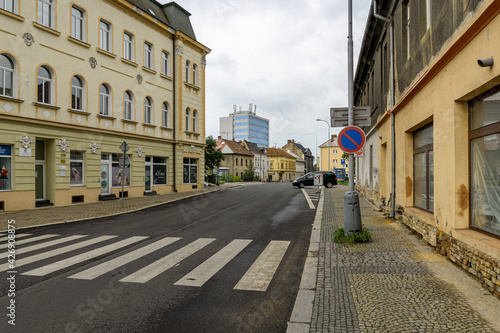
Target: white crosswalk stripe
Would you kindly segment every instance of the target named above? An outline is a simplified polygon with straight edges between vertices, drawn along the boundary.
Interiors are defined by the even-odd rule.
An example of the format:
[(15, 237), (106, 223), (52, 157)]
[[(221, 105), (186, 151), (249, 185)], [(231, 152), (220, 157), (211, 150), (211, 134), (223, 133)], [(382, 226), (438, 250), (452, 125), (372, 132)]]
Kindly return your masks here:
[[(101, 242), (117, 237), (118, 236), (101, 236), (96, 238), (85, 241), (64, 247), (59, 249), (55, 249), (47, 252), (42, 252), (42, 253), (25, 258), (21, 259), (17, 259), (15, 262), (15, 266), (16, 268), (24, 265), (32, 263), (58, 255), (78, 249)], [(0, 265), (0, 272), (8, 270), (10, 265), (8, 263), (6, 264)]]
[(176, 285), (200, 287), (227, 264), (242, 251), (245, 247), (251, 243), (251, 240), (233, 240), (233, 241), (207, 260), (181, 279), (174, 284)]
[[(73, 235), (75, 236), (70, 236), (63, 238), (47, 242), (30, 246), (28, 247), (19, 247), (16, 245), (20, 245), (21, 241), (15, 243), (16, 246), (15, 251), (16, 255), (22, 254), (34, 251), (40, 249), (56, 245), (78, 239), (84, 237), (86, 237), (86, 235)], [(8, 257), (8, 253), (2, 253), (1, 255), (0, 253), (0, 258)], [(28, 239), (30, 240), (34, 239), (33, 237), (32, 239)]]
[(200, 238), (195, 241), (163, 258), (156, 261), (142, 269), (118, 281), (125, 282), (145, 283), (172, 267), (209, 244), (216, 240), (213, 238)]
[(271, 241), (270, 243), (253, 264), (233, 289), (239, 290), (260, 291), (266, 291), (291, 241)]
[(113, 251), (148, 238), (147, 236), (134, 236), (100, 248), (95, 249), (85, 253), (47, 265), (21, 274), (23, 275), (38, 276), (43, 276), (48, 274), (74, 265), (99, 256)]
[[(43, 235), (27, 239), (20, 240), (16, 240), (15, 245), (22, 245), (38, 241), (59, 236), (58, 234), (45, 234), (47, 235)], [(9, 244), (7, 243), (8, 244), (4, 244), (0, 245), (0, 249), (7, 248)]]
[(142, 257), (155, 251), (160, 249), (181, 239), (176, 237), (167, 237), (148, 245), (121, 256), (109, 261), (103, 262), (103, 263), (68, 277), (74, 279), (80, 279), (91, 280), (126, 264)]
[[(13, 239), (17, 239), (16, 240), (23, 237), (31, 236), (33, 234), (15, 234), (15, 238)], [(5, 241), (9, 239), (9, 238), (8, 234), (7, 236), (3, 237), (0, 238), (0, 241)]]

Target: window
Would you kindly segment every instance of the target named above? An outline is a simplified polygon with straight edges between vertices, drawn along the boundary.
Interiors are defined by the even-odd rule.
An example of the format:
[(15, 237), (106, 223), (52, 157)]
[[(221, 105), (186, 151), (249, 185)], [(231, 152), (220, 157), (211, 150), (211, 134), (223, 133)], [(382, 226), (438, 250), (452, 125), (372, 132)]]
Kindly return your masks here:
[(183, 158), (183, 183), (188, 184), (195, 184), (197, 183), (198, 163), (198, 159), (187, 158)]
[(134, 61), (134, 38), (132, 34), (125, 31), (124, 36), (124, 57), (125, 59), (130, 61)]
[(337, 150), (333, 150), (333, 154), (337, 154)]
[(111, 39), (112, 33), (112, 28), (111, 24), (101, 19), (100, 24), (100, 48), (108, 52), (112, 52), (112, 37)]
[(500, 120), (500, 114), (499, 110), (500, 102), (500, 87), (497, 87), (491, 91), (480, 96), (469, 102), (470, 122), (469, 140), (470, 140), (470, 164), (471, 221), (471, 227), (500, 236)]
[(83, 85), (83, 80), (78, 76), (73, 76), (72, 81), (72, 109), (82, 111), (83, 109), (83, 92), (84, 94)]
[(238, 166), (238, 158), (236, 158), (235, 161), (235, 165)]
[(162, 74), (167, 75), (165, 76), (170, 76), (170, 55), (168, 52), (164, 51), (162, 53)]
[(125, 168), (121, 168), (120, 165), (119, 156), (121, 156), (122, 155), (113, 154), (111, 155), (112, 163), (112, 187), (117, 187), (126, 186), (130, 186), (130, 167)]
[(333, 163), (338, 163), (338, 161), (339, 160), (335, 159), (334, 158)]
[(186, 122), (185, 129), (186, 131), (190, 131), (190, 124), (191, 112), (190, 108), (187, 108), (186, 111), (185, 118)]
[(38, 23), (47, 27), (52, 28), (54, 27), (54, 14), (55, 16), (54, 0), (38, 0)]
[(14, 75), (15, 63), (11, 59), (11, 58), (4, 54), (0, 54), (0, 95), (13, 97), (14, 89), (13, 91), (14, 84), (13, 79), (14, 81)]
[(414, 206), (433, 212), (434, 210), (434, 182), (433, 159), (433, 125), (431, 124), (415, 132), (414, 133)]
[(45, 66), (41, 66), (38, 71), (37, 98), (38, 103), (51, 104), (52, 100), (52, 87), (53, 83), (51, 70)]
[(101, 84), (100, 89), (100, 114), (102, 115), (106, 115), (106, 116), (110, 115), (110, 109), (111, 101), (110, 88), (105, 84)]
[(12, 178), (12, 147), (9, 145), (0, 145), (0, 191), (5, 190), (11, 190)]
[(0, 0), (0, 8), (13, 13), (17, 13), (17, 0)]
[(83, 180), (84, 174), (84, 152), (82, 151), (73, 151), (73, 149), (70, 153), (70, 166), (71, 172), (70, 185), (73, 186), (78, 185), (82, 185), (84, 184)]
[(189, 80), (190, 74), (190, 61), (188, 60), (186, 60), (185, 71), (186, 78), (186, 82), (188, 83), (191, 81)]
[(195, 64), (193, 64), (193, 73), (192, 84), (196, 86), (197, 84), (197, 65)]
[(147, 124), (151, 124), (152, 108), (152, 101), (150, 97), (146, 97), (144, 103), (144, 122)]
[(246, 158), (245, 162), (245, 166), (248, 166), (248, 160)]
[(162, 126), (165, 127), (170, 127), (170, 108), (168, 103), (166, 102), (165, 101), (162, 105)]
[(145, 42), (144, 45), (144, 66), (149, 69), (152, 69), (153, 67), (153, 48), (152, 44)]
[(198, 120), (198, 111), (196, 110), (193, 111), (192, 128), (192, 132), (194, 132), (196, 133), (198, 128), (197, 124)]
[(409, 60), (410, 56), (410, 5), (409, 0), (403, 3), (402, 15), (403, 33), (402, 38), (403, 36), (402, 48), (403, 46), (403, 59)]
[(156, 185), (165, 185), (167, 184), (166, 175), (167, 166), (165, 157), (153, 157), (153, 184)]
[(72, 10), (72, 32), (71, 36), (76, 39), (83, 41), (85, 40), (85, 25), (84, 21), (85, 11), (73, 5)]
[(124, 94), (124, 119), (127, 120), (134, 120), (132, 119), (133, 115), (133, 96), (131, 92), (130, 91), (126, 91)]

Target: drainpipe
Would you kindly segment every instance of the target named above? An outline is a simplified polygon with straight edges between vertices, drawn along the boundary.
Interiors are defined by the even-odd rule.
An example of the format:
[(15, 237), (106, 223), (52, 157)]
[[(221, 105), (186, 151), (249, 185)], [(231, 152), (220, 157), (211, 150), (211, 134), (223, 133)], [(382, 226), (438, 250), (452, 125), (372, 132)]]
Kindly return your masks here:
[[(390, 24), (390, 57), (391, 83), (391, 110), (395, 104), (395, 77), (394, 54), (394, 44), (393, 40), (394, 36), (394, 24), (393, 20), (384, 17), (376, 13), (377, 7), (377, 1), (373, 0), (372, 4), (373, 8), (373, 13), (374, 17), (383, 21)], [(396, 177), (395, 162), (396, 158), (395, 147), (395, 115), (391, 111), (391, 167), (392, 171), (391, 184), (391, 210), (389, 215), (390, 219), (395, 217), (395, 202), (396, 196), (395, 189)]]
[(177, 187), (176, 159), (177, 153), (176, 155), (177, 146), (176, 142), (177, 140), (176, 111), (176, 83), (177, 85), (176, 76), (176, 60), (175, 37), (175, 31), (172, 35), (173, 55), (172, 67), (173, 69), (172, 73), (173, 83), (173, 98), (172, 107), (173, 129), (174, 148), (173, 151), (173, 164), (174, 184), (173, 182), (174, 188), (174, 192), (178, 192)]

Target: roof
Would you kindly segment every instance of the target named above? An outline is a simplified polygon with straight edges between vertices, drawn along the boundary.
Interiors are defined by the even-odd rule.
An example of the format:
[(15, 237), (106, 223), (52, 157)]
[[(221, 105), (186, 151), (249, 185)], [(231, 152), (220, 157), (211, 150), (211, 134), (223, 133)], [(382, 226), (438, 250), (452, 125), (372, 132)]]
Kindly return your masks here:
[(338, 143), (338, 139), (337, 135), (332, 135), (332, 136), (331, 140), (325, 142), (318, 147), (321, 148), (328, 148), (329, 146), (332, 147), (339, 147)]
[(267, 155), (271, 157), (277, 157), (282, 156), (296, 159), (295, 158), (294, 156), (281, 149), (277, 148), (267, 148)]
[(241, 145), (237, 142), (233, 140), (221, 139), (220, 138), (217, 142), (217, 147), (215, 148), (220, 150), (225, 154), (233, 154), (237, 155), (254, 156), (254, 154), (250, 151)]
[(287, 151), (288, 153), (294, 157), (295, 157), (298, 162), (304, 162), (305, 164), (305, 160), (301, 158), (301, 157), (294, 153), (290, 151)]
[(252, 153), (257, 154), (265, 154), (265, 152), (263, 148), (259, 147), (259, 145), (255, 143), (244, 140), (246, 141), (244, 141), (249, 151), (250, 150)]

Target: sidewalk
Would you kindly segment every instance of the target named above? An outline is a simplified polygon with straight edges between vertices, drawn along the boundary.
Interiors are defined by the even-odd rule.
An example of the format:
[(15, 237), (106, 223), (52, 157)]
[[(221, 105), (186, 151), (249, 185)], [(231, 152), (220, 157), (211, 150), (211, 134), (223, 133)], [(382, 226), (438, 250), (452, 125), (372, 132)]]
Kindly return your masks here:
[[(317, 246), (319, 251), (315, 251), (314, 240), (315, 227), (319, 227), (315, 221), (309, 254), (298, 297), (287, 332), (468, 332), (500, 332), (500, 301), (482, 288), (479, 282), (420, 240), (399, 222), (382, 217), (364, 198), (359, 198), (363, 225), (372, 233), (373, 239), (370, 243), (344, 246), (333, 242), (333, 234), (337, 227), (343, 227), (343, 197), (348, 186), (338, 186), (332, 189), (325, 189), (318, 209), (317, 218), (321, 223)], [(317, 263), (315, 288), (308, 289), (304, 279), (308, 280), (307, 265), (313, 263), (315, 258)]]
[(9, 211), (0, 213), (0, 231), (7, 231), (7, 220), (15, 219), (16, 223), (16, 230), (26, 229), (27, 228), (72, 222), (105, 217), (128, 213), (172, 202), (197, 196), (210, 192), (224, 190), (232, 187), (241, 186), (241, 183), (227, 183), (220, 186), (210, 186), (203, 189), (186, 192), (172, 193), (130, 198), (124, 198), (123, 209), (121, 199), (108, 201), (102, 201), (69, 205), (67, 206), (57, 206), (37, 208), (27, 210)]

